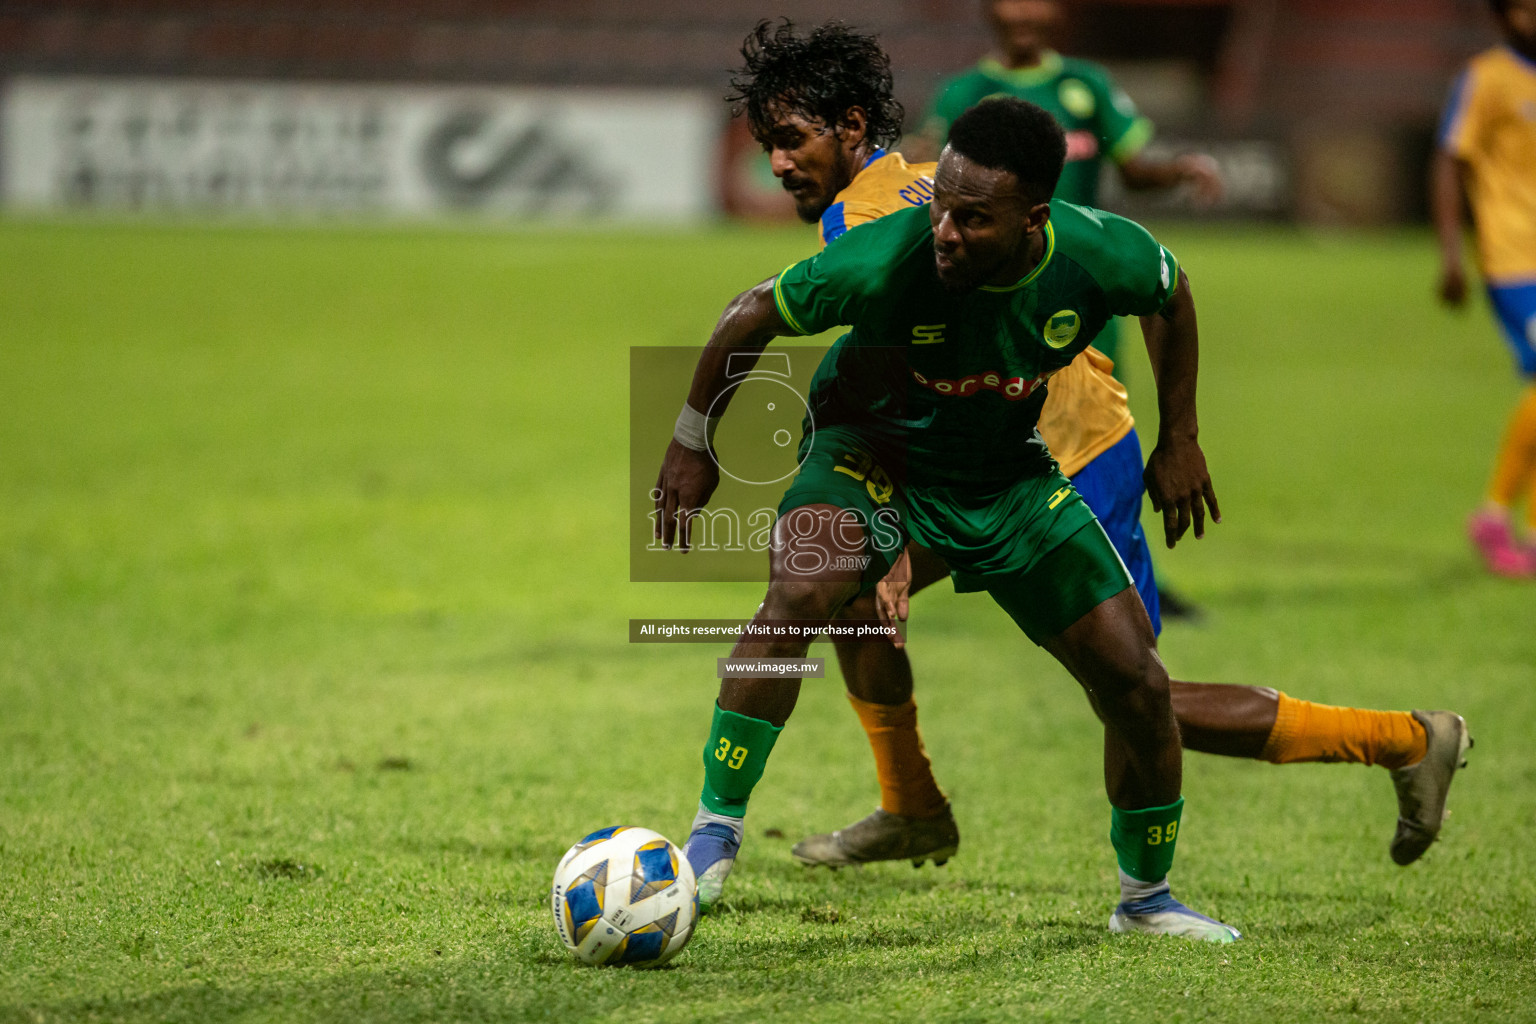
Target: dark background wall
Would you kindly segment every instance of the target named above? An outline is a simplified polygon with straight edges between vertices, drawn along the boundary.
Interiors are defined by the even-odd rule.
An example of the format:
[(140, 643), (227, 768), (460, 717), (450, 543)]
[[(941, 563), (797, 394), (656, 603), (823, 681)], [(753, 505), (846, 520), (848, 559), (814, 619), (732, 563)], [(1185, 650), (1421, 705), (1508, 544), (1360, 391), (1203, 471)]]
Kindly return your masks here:
[[(720, 91), (745, 31), (760, 17), (784, 15), (808, 25), (833, 17), (879, 32), (894, 59), (899, 96), (915, 114), (941, 76), (971, 63), (991, 45), (979, 0), (780, 0), (768, 4), (738, 0), (37, 0), (0, 2), (0, 67), (7, 73), (60, 73), (623, 86), (682, 85)], [(1417, 172), (1449, 82), (1466, 57), (1495, 39), (1485, 0), (1081, 0), (1070, 4), (1060, 48), (1110, 62), (1126, 86), (1164, 131), (1187, 139), (1256, 136), (1280, 140), (1294, 169), (1296, 213), (1307, 219), (1382, 220), (1414, 215), (1422, 198)]]

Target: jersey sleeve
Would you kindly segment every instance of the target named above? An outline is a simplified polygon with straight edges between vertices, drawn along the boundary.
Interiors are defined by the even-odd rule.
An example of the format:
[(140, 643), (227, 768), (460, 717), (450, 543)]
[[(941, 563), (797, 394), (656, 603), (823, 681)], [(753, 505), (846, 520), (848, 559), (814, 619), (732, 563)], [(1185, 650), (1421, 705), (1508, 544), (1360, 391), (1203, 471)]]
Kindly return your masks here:
[(1102, 69), (1097, 69), (1090, 79), (1097, 94), (1096, 111), (1096, 130), (1102, 149), (1114, 163), (1121, 164), (1131, 160), (1147, 145), (1153, 134), (1153, 123), (1141, 114), (1130, 96)]
[(775, 280), (773, 292), (776, 306), (781, 317), (792, 330), (801, 335), (815, 335), (836, 326), (854, 324), (865, 307), (870, 287), (869, 266), (859, 257), (864, 251), (858, 240), (841, 236), (816, 255), (786, 268)]
[(1100, 237), (1091, 271), (1105, 295), (1111, 314), (1123, 316), (1147, 316), (1162, 310), (1177, 288), (1180, 268), (1176, 257), (1139, 224), (1124, 218), (1096, 211), (1101, 220)]
[(1438, 145), (1443, 150), (1461, 159), (1467, 159), (1475, 155), (1484, 106), (1479, 101), (1481, 92), (1475, 67), (1468, 67), (1458, 78), (1452, 88), (1442, 115), (1437, 134)]
[(823, 246), (827, 245), (846, 233), (849, 229), (876, 219), (888, 211), (867, 200), (850, 199), (837, 201), (825, 211), (819, 222), (820, 235)]

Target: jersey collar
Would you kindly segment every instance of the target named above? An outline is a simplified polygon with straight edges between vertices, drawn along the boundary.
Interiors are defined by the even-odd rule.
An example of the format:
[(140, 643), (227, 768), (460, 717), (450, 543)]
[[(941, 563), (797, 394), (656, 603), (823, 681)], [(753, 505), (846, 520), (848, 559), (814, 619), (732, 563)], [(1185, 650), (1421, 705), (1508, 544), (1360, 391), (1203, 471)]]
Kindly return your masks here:
[(992, 292), (1011, 292), (1024, 287), (1028, 285), (1038, 278), (1052, 257), (1055, 245), (1054, 230), (1051, 223), (1048, 219), (1045, 226), (1046, 245), (1044, 254), (1039, 262), (1026, 277), (1011, 285), (1003, 286), (980, 286), (980, 290)]
[(1017, 86), (1033, 86), (1051, 80), (1062, 72), (1064, 65), (1064, 58), (1055, 50), (1043, 50), (1040, 63), (1034, 67), (1014, 69), (1005, 67), (1000, 61), (992, 57), (983, 58), (978, 65), (981, 72), (989, 77), (1004, 83)]
[(861, 166), (860, 171), (865, 169), (878, 160), (886, 156), (888, 152), (882, 147), (877, 147)]

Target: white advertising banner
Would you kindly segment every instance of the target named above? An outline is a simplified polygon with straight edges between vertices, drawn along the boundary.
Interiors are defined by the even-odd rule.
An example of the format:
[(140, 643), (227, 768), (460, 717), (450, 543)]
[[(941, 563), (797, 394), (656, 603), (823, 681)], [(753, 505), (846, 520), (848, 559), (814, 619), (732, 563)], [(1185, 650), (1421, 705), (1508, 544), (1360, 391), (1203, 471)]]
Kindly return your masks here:
[(694, 91), (497, 88), (273, 83), (200, 80), (23, 77), (6, 82), (0, 114), (0, 194), (11, 208), (219, 212), (256, 214), (325, 213), (410, 216), (573, 217), (685, 221), (709, 214), (716, 208), (715, 159), (722, 114), (717, 98)]

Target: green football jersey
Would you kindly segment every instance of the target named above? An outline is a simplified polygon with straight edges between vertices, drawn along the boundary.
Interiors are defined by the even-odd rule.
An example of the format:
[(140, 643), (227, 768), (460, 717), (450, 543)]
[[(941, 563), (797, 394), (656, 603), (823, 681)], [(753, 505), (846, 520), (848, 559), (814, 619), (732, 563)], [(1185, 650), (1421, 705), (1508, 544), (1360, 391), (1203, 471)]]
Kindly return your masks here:
[(1054, 197), (1090, 207), (1097, 204), (1100, 169), (1105, 157), (1119, 164), (1136, 155), (1152, 137), (1152, 123), (1140, 115), (1130, 97), (1114, 83), (1108, 72), (1100, 65), (1047, 51), (1038, 67), (1010, 70), (994, 59), (984, 59), (973, 69), (944, 81), (923, 126), (924, 133), (938, 140), (946, 139), (950, 126), (962, 113), (988, 97), (1011, 96), (1036, 104), (1051, 113), (1066, 132), (1068, 157)]
[(1024, 279), (1008, 287), (985, 286), (962, 294), (946, 290), (937, 277), (928, 209), (902, 210), (850, 230), (813, 257), (787, 268), (775, 281), (774, 296), (782, 318), (794, 332), (813, 335), (840, 325), (853, 328), (823, 357), (808, 398), (807, 436), (823, 424), (859, 426), (902, 469), (892, 468), (913, 483), (999, 482), (1049, 472), (1054, 463), (1035, 430), (1050, 375), (1068, 364), (1117, 315), (1148, 315), (1161, 309), (1175, 289), (1179, 271), (1176, 259), (1137, 223), (1100, 211), (1053, 201), (1042, 260)]

